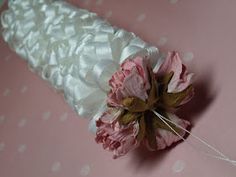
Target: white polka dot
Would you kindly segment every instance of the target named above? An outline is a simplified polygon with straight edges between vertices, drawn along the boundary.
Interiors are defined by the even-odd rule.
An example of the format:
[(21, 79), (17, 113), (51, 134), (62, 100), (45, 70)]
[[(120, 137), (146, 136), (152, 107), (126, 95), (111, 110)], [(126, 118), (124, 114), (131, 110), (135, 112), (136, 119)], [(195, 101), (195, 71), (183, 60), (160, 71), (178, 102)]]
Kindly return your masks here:
[(146, 14), (142, 13), (143, 14), (139, 14), (137, 18), (137, 21), (140, 22), (144, 21), (146, 18)]
[(185, 54), (184, 52), (183, 59), (186, 63), (187, 62), (192, 61), (194, 57), (194, 54), (191, 52), (186, 52)]
[(185, 167), (185, 162), (181, 160), (177, 160), (172, 167), (172, 170), (174, 173), (178, 173), (183, 171)]
[(6, 56), (5, 59), (4, 57), (5, 61), (9, 61), (10, 60), (12, 56), (10, 55)]
[(167, 37), (163, 36), (159, 38), (158, 43), (159, 46), (163, 46), (167, 43), (168, 39)]
[(96, 3), (96, 5), (101, 5), (103, 2), (103, 0), (97, 0)]
[(43, 118), (42, 116), (43, 120), (48, 120), (50, 118), (51, 114), (51, 113), (52, 112), (48, 111), (43, 113)]
[(105, 13), (105, 18), (110, 18), (111, 17), (113, 12), (110, 10), (109, 11)]
[(4, 123), (6, 119), (4, 115), (1, 115), (0, 118), (0, 124), (3, 124)]
[(27, 92), (28, 88), (27, 86), (22, 86), (21, 90), (19, 91), (22, 93), (23, 93)]
[(175, 4), (179, 1), (177, 0), (170, 0), (168, 1), (172, 4)]
[(67, 120), (68, 116), (67, 112), (66, 114), (65, 112), (64, 114), (59, 117), (61, 118), (59, 118), (61, 122), (63, 122)]
[(90, 171), (91, 171), (91, 167), (88, 165), (86, 165), (82, 167), (80, 171), (80, 175), (82, 176), (86, 176), (89, 175)]
[(51, 171), (54, 172), (58, 172), (61, 168), (61, 163), (59, 162), (55, 162), (52, 164)]
[(26, 125), (27, 121), (27, 119), (21, 119), (18, 123), (18, 127), (22, 128), (23, 127)]
[(24, 153), (26, 151), (27, 147), (25, 144), (20, 144), (17, 149), (18, 152), (20, 153)]
[(5, 148), (5, 144), (6, 143), (2, 142), (0, 144), (0, 152), (4, 150)]
[(10, 88), (9, 90), (8, 88), (4, 90), (3, 95), (3, 96), (7, 96), (10, 95), (10, 91), (11, 93)]

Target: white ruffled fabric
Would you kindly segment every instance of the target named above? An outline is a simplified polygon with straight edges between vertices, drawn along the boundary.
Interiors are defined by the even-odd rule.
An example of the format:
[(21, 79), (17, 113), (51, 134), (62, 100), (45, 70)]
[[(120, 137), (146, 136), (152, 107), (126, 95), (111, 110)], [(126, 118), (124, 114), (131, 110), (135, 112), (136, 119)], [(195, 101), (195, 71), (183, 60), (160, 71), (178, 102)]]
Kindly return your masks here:
[(28, 61), (30, 67), (44, 79), (48, 81), (57, 89), (63, 92), (67, 101), (77, 112), (81, 116), (96, 119), (106, 106), (106, 97), (109, 90), (108, 81), (111, 76), (125, 59), (133, 57), (137, 55), (142, 56), (148, 56), (154, 68), (156, 64), (159, 56), (158, 49), (146, 43), (132, 33), (112, 26), (107, 22), (98, 17), (95, 13), (88, 12), (87, 10), (77, 8), (63, 1), (55, 0), (12, 0), (8, 2), (9, 9), (3, 12), (1, 16), (1, 20), (4, 40), (9, 43), (10, 47), (23, 58)]

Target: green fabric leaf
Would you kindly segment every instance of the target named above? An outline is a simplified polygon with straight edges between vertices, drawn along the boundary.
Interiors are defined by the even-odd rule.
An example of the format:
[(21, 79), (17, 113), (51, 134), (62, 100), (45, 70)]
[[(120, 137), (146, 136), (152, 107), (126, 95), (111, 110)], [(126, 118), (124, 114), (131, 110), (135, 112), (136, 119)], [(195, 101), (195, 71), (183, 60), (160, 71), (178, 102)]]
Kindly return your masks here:
[(157, 83), (158, 84), (155, 78), (154, 74), (150, 73), (151, 81), (151, 88), (149, 93), (148, 102), (147, 100), (148, 104), (148, 107), (151, 108), (154, 106), (154, 105), (158, 100), (159, 99), (158, 94), (158, 87)]
[(161, 78), (160, 78), (158, 82), (162, 83), (165, 87), (165, 90), (167, 90), (169, 82), (170, 82), (174, 74), (174, 73), (172, 70), (170, 73), (166, 74)]
[(126, 113), (121, 116), (120, 116), (118, 120), (120, 124), (125, 125), (129, 124), (131, 122), (136, 120), (139, 116), (139, 115), (134, 113), (128, 112)]
[(193, 91), (193, 86), (191, 85), (189, 86), (184, 90), (180, 92), (174, 93), (166, 93), (168, 92), (163, 93), (162, 100), (164, 104), (165, 105), (169, 107), (175, 107), (179, 106), (184, 99)]
[(126, 107), (127, 107), (128, 110), (133, 113), (142, 112), (144, 112), (149, 109), (147, 104), (142, 100), (136, 97), (127, 97), (129, 98), (125, 98), (122, 102), (122, 104)]
[(157, 149), (156, 135), (155, 130), (156, 130), (153, 126), (153, 120), (151, 115), (150, 112), (146, 112), (145, 114), (146, 130), (146, 137), (148, 141), (149, 146), (153, 149)]
[(144, 113), (139, 120), (139, 131), (137, 137), (138, 141), (144, 140), (143, 139), (145, 136), (146, 130), (146, 126), (145, 122)]

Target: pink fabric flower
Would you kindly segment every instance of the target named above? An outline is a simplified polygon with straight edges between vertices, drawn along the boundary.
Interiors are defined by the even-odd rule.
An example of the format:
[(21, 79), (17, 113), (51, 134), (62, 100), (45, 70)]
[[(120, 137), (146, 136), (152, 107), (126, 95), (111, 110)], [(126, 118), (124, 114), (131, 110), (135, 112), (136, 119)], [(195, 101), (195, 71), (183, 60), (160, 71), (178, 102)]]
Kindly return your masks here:
[[(161, 128), (157, 129), (156, 130), (156, 135), (157, 149), (152, 149), (149, 145), (146, 139), (145, 138), (143, 142), (150, 151), (160, 150), (165, 149), (165, 148), (170, 146), (174, 143), (182, 139), (177, 135), (170, 131), (163, 129), (159, 129)], [(169, 119), (178, 125), (185, 129), (190, 125), (190, 122), (187, 121), (179, 118), (175, 115), (170, 113), (168, 113), (168, 117), (171, 118)], [(186, 133), (186, 132), (180, 129), (180, 132), (178, 132), (180, 136), (184, 136)], [(170, 123), (166, 121), (169, 125)]]
[(160, 67), (158, 71), (154, 71), (155, 74), (156, 72), (158, 77), (158, 75), (162, 75), (170, 73), (172, 70), (174, 73), (174, 74), (168, 86), (168, 92), (179, 92), (184, 90), (185, 89), (192, 83), (193, 73), (187, 73), (186, 66), (182, 64), (181, 58), (180, 58), (178, 53), (174, 51), (175, 52), (169, 52), (164, 62)]
[[(104, 113), (96, 123), (97, 129), (96, 138), (96, 142), (103, 144), (103, 148), (113, 151), (113, 157), (116, 158), (121, 156), (138, 147), (142, 143), (147, 146), (148, 149), (153, 151), (163, 149), (182, 139), (167, 127), (154, 124), (155, 128), (156, 129), (150, 130), (152, 134), (147, 133), (147, 128), (151, 128), (147, 122), (145, 123), (148, 119), (158, 119), (158, 116), (149, 117), (149, 114), (142, 114), (147, 111), (151, 112), (154, 108), (158, 113), (158, 101), (164, 101), (161, 99), (155, 99), (156, 95), (153, 94), (153, 90), (149, 93), (151, 86), (155, 81), (150, 82), (149, 73), (148, 59), (140, 57), (137, 57), (133, 59), (129, 59), (122, 63), (120, 69), (115, 73), (113, 75), (109, 82), (111, 89), (108, 95), (108, 110)], [(158, 70), (153, 69), (153, 74), (155, 74), (157, 79), (170, 73), (173, 72), (173, 76), (168, 84), (167, 92), (172, 93), (177, 93), (183, 91), (191, 85), (193, 74), (187, 72), (186, 68), (183, 64), (177, 52), (170, 52), (163, 63)], [(124, 107), (121, 102), (128, 97), (136, 97), (144, 101), (133, 104), (139, 108), (143, 106), (146, 109), (139, 109), (135, 114), (139, 115), (125, 124), (120, 123), (123, 121), (118, 121), (121, 111)], [(170, 120), (185, 129), (190, 125), (190, 122), (181, 119), (170, 112), (175, 111), (167, 104), (164, 110)], [(183, 99), (177, 106), (184, 104), (193, 96), (193, 89), (189, 88), (185, 93)], [(174, 130), (178, 130), (179, 136), (184, 136), (186, 132), (183, 130), (174, 128)], [(126, 111), (125, 114), (130, 111), (132, 115), (132, 108), (126, 107)], [(137, 134), (141, 135), (142, 139), (137, 139)], [(156, 138), (156, 146), (152, 144)], [(129, 120), (128, 117), (121, 117)], [(138, 119), (143, 115), (143, 119)], [(109, 107), (109, 106), (115, 107), (117, 109)], [(139, 121), (144, 119), (144, 122)], [(160, 98), (162, 93), (160, 91)], [(167, 123), (171, 126), (170, 122)], [(162, 91), (166, 93), (166, 90)], [(145, 125), (145, 128), (141, 127)]]
[(122, 64), (120, 69), (115, 73), (114, 73), (112, 77), (109, 81), (109, 85), (111, 86), (111, 90), (109, 94), (108, 95), (108, 99), (107, 101), (109, 105), (114, 106), (122, 106), (121, 102), (124, 98), (131, 97), (137, 97), (143, 100), (144, 102), (148, 97), (147, 90), (151, 89), (150, 88), (150, 85), (148, 77), (148, 70), (147, 59), (146, 59), (139, 57), (135, 57), (137, 58), (127, 60)]
[(95, 139), (97, 143), (102, 143), (104, 149), (109, 149), (107, 150), (113, 151), (113, 158), (116, 158), (124, 155), (128, 152), (134, 149), (139, 146), (140, 142), (136, 139), (136, 137), (139, 131), (139, 126), (137, 122), (138, 121), (131, 122), (130, 124), (126, 125), (120, 125), (117, 118), (118, 118), (121, 112), (113, 109), (108, 109), (101, 117), (96, 123), (97, 128), (96, 137)]

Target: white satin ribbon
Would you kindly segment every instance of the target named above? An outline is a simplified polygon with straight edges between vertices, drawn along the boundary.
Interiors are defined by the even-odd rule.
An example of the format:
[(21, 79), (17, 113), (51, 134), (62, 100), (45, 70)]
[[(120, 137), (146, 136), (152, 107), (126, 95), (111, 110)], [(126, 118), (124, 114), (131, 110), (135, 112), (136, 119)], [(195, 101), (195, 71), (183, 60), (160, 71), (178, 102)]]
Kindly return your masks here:
[(8, 3), (9, 9), (1, 14), (1, 22), (4, 30), (2, 34), (5, 41), (9, 43), (10, 47), (28, 62), (32, 70), (39, 74), (42, 78), (48, 81), (57, 89), (63, 92), (67, 101), (76, 111), (80, 115), (86, 117), (95, 119), (104, 106), (100, 104), (106, 101), (106, 95), (109, 90), (108, 81), (119, 66), (124, 60), (138, 55), (150, 57), (154, 68), (156, 63), (159, 53), (157, 48), (149, 45), (136, 36), (135, 34), (112, 26), (107, 22), (101, 19), (95, 14), (83, 9), (79, 9), (63, 1), (55, 0), (15, 0)]

